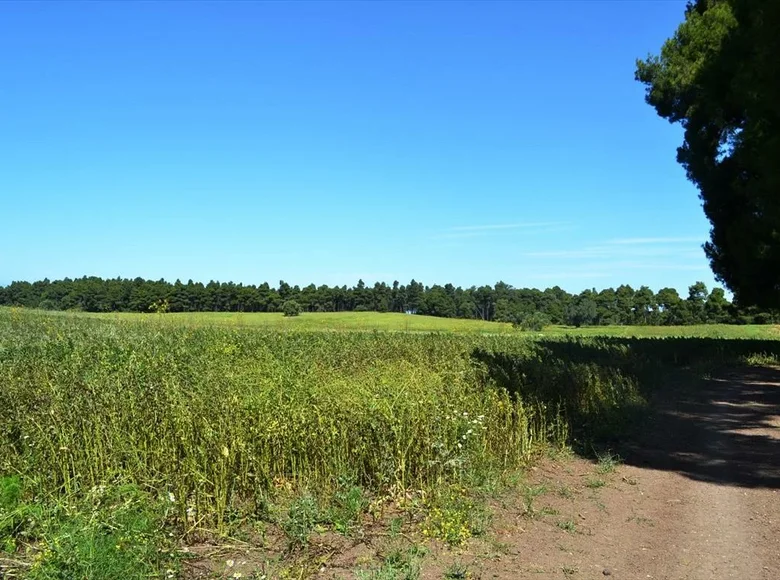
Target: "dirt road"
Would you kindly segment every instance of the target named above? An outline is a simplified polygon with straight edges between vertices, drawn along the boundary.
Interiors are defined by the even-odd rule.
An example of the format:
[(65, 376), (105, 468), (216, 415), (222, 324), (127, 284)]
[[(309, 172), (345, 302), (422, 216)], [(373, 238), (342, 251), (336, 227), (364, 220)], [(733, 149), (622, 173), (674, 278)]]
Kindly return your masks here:
[(780, 369), (745, 369), (714, 377), (686, 391), (670, 390), (657, 402), (650, 424), (640, 437), (619, 449), (624, 461), (615, 470), (577, 459), (545, 463), (533, 473), (536, 496), (529, 511), (529, 496), (497, 511), (497, 539), (456, 555), (442, 551), (424, 571), (423, 578), (439, 578), (457, 562), (468, 566), (474, 576), (485, 578), (583, 578), (713, 580), (736, 578), (747, 580), (780, 580)]

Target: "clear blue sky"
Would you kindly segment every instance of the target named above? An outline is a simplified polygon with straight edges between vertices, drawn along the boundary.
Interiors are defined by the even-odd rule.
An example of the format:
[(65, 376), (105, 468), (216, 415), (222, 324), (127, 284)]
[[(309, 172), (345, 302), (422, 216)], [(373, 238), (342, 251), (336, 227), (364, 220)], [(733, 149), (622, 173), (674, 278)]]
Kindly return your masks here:
[(683, 18), (684, 0), (605, 2), (348, 2), (0, 3), (0, 282), (87, 275), (278, 283), (354, 284), (357, 279), (471, 285), (504, 281), (520, 288), (559, 285), (571, 291), (629, 283), (682, 289), (697, 280), (714, 283), (701, 247), (710, 230), (695, 191), (674, 159), (682, 131), (660, 119), (643, 101), (643, 87), (633, 80), (634, 60), (656, 51)]

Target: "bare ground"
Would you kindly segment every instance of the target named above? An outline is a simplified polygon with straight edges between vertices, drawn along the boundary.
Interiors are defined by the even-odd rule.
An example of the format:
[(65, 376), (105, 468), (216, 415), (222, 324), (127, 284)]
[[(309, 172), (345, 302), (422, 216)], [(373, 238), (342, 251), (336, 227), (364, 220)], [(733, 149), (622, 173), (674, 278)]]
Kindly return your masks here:
[[(582, 579), (603, 578), (627, 579), (712, 580), (735, 578), (747, 580), (780, 580), (780, 368), (737, 369), (684, 388), (672, 384), (659, 394), (647, 421), (632, 440), (622, 442), (614, 449), (623, 459), (618, 466), (571, 457), (546, 460), (530, 471), (526, 482), (491, 506), (494, 515), (490, 533), (458, 550), (428, 542), (420, 578)], [(287, 577), (356, 578), (356, 569), (374, 568), (390, 550), (414, 544), (420, 538), (401, 535), (390, 540), (378, 530), (357, 540), (324, 537), (311, 548), (322, 552), (314, 569), (310, 565)], [(243, 564), (246, 575), (260, 572), (258, 553), (227, 550), (208, 566), (210, 574), (228, 577)], [(261, 567), (267, 578), (277, 577), (276, 568)]]

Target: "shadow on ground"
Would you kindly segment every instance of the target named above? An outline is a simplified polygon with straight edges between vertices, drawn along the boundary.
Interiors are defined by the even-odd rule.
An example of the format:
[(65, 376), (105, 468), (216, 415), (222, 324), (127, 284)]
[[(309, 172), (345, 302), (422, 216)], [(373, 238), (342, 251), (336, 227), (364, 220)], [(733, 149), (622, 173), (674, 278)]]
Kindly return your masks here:
[(698, 379), (690, 377), (691, 384), (676, 389), (674, 384), (663, 385), (653, 397), (648, 420), (620, 446), (625, 463), (653, 469), (675, 471), (696, 480), (747, 487), (780, 488), (780, 368), (742, 367), (716, 373), (712, 378)]
[[(583, 420), (600, 428), (613, 450), (619, 453), (625, 463), (652, 469), (674, 471), (692, 479), (727, 485), (780, 489), (780, 368), (748, 366), (743, 361), (752, 354), (780, 358), (780, 341), (740, 339), (667, 338), (661, 339), (610, 338), (539, 340), (537, 353), (531, 358), (512, 353), (477, 352), (473, 356), (486, 365), (489, 374), (496, 383), (524, 397), (534, 393), (545, 398), (561, 398), (571, 407), (586, 399), (583, 395), (597, 382), (596, 389), (600, 394), (613, 387), (613, 406), (605, 413), (597, 411)], [(636, 408), (628, 408), (625, 385), (620, 386), (621, 377), (629, 377), (651, 403), (636, 417)], [(611, 425), (616, 413), (634, 424), (628, 429)]]

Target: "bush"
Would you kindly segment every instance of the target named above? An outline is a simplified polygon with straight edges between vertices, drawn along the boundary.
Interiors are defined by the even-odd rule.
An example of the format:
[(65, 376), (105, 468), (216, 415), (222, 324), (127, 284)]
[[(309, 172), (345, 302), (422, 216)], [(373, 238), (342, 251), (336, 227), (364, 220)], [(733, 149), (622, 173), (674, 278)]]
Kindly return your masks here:
[(299, 303), (294, 300), (287, 300), (283, 305), (282, 310), (285, 317), (292, 317), (297, 316), (301, 314), (302, 309)]
[(550, 319), (543, 313), (537, 311), (526, 316), (514, 324), (516, 326), (526, 331), (542, 331), (547, 326), (551, 324)]

